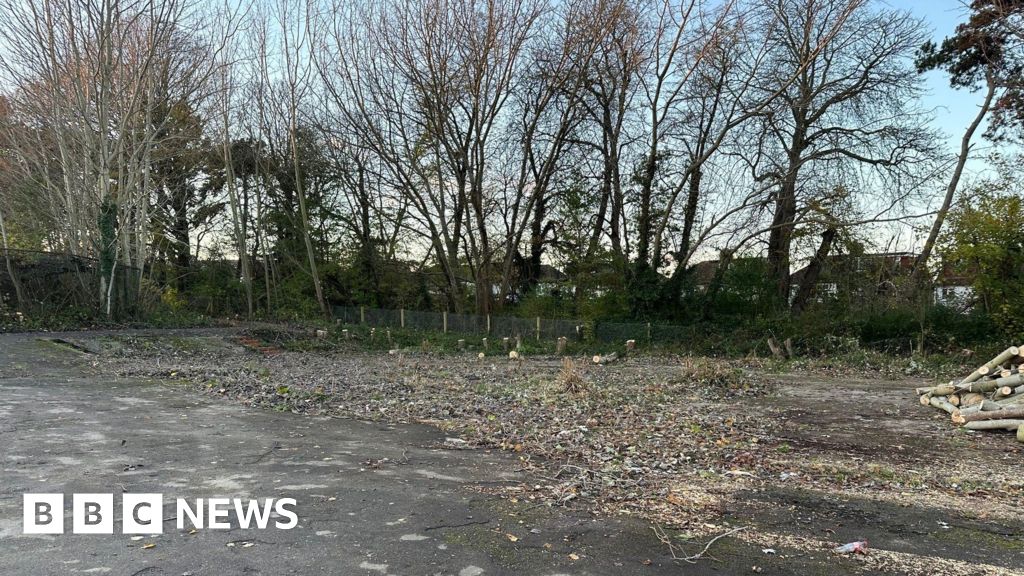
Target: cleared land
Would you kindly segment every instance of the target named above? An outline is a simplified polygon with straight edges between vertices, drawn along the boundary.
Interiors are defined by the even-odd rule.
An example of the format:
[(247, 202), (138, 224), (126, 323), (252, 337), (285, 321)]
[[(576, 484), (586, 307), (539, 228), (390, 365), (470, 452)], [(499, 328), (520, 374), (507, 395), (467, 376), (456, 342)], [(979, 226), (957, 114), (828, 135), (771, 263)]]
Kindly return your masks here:
[[(378, 439), (363, 437), (357, 457), (330, 471), (335, 480), (389, 482), (427, 470), (422, 501), (476, 506), (476, 512), (452, 512), (475, 519), (438, 522), (451, 555), (476, 554), (474, 562), (413, 553), (353, 525), (371, 555), (364, 561), (386, 564), (385, 555), (402, 555), (387, 574), (457, 573), (470, 564), (491, 573), (608, 573), (927, 574), (1024, 574), (1024, 454), (1012, 436), (956, 431), (937, 412), (921, 407), (912, 391), (928, 379), (890, 380), (877, 374), (839, 375), (820, 369), (773, 375), (757, 361), (734, 362), (679, 357), (633, 358), (603, 367), (578, 357), (571, 366), (554, 357), (528, 357), (514, 362), (501, 355), (437, 354), (417, 349), (390, 354), (368, 353), (352, 343), (325, 343), (278, 331), (61, 335), (62, 344), (19, 336), (25, 350), (41, 348), (69, 362), (69, 371), (89, 374), (100, 403), (105, 386), (139, 386), (133, 397), (173, 398), (185, 415), (193, 404), (205, 410), (229, 410), (250, 429), (267, 423), (256, 439), (274, 462), (298, 433), (324, 451), (348, 428), (387, 424)], [(40, 369), (22, 353), (7, 356), (3, 385)], [(178, 435), (174, 411), (149, 421), (153, 440)], [(849, 557), (831, 553), (833, 545), (867, 538), (871, 551), (867, 556)], [(695, 566), (671, 558), (669, 540), (679, 556), (696, 554), (713, 536), (743, 528), (715, 542)], [(340, 493), (315, 514), (318, 519), (342, 516), (346, 497)], [(433, 458), (457, 461), (458, 474), (430, 467)], [(293, 545), (330, 547), (310, 533)], [(261, 471), (262, 462), (249, 466), (256, 479), (284, 471)], [(0, 537), (0, 567), (13, 540)], [(2, 431), (5, 443), (20, 438), (15, 431)], [(435, 509), (424, 503), (422, 524)], [(307, 478), (288, 483), (318, 484)], [(212, 464), (210, 474), (227, 473)]]

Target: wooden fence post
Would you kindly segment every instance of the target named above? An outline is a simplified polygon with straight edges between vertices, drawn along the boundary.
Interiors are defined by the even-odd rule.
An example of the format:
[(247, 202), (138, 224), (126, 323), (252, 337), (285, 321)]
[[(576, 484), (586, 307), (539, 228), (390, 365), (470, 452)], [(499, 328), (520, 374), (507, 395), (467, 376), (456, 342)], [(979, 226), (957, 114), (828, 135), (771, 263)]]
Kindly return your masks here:
[(489, 336), (491, 332), (491, 318), (490, 314), (487, 314), (486, 319), (486, 332)]
[(405, 312), (404, 308), (400, 310), (400, 325), (404, 330), (405, 326)]
[(448, 331), (448, 315), (447, 311), (443, 311), (442, 315), (443, 323), (443, 333), (447, 333)]
[(536, 337), (537, 341), (541, 341), (541, 321), (540, 317), (536, 317)]
[(361, 324), (365, 324), (365, 306), (360, 306), (360, 322)]

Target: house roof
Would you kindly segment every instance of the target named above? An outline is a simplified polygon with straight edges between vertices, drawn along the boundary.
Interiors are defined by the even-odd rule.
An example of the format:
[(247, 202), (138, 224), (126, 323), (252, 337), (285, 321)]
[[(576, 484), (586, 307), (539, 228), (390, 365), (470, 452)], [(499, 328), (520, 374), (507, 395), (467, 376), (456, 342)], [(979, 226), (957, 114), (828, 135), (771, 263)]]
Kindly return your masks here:
[(960, 265), (959, 263), (948, 261), (943, 261), (935, 280), (935, 284), (940, 287), (965, 286), (972, 286), (980, 272), (978, 268), (977, 264)]
[(541, 264), (538, 279), (542, 282), (562, 282), (567, 280), (570, 278), (564, 272), (553, 266), (545, 264)]
[(690, 266), (690, 269), (696, 285), (701, 286), (710, 284), (720, 264), (720, 260), (710, 260), (696, 263)]

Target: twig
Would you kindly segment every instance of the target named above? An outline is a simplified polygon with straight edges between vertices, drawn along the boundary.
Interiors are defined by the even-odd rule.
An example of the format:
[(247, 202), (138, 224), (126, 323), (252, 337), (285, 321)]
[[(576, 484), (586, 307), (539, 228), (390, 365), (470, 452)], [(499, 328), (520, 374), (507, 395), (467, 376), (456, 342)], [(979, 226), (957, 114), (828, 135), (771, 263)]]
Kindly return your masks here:
[(490, 522), (490, 518), (486, 520), (466, 522), (466, 523), (450, 525), (439, 525), (427, 527), (422, 530), (427, 531), (442, 529), (449, 529), (465, 527), (470, 526), (487, 524)]
[(266, 451), (262, 453), (257, 455), (253, 461), (246, 463), (249, 465), (260, 463), (264, 459), (275, 451), (281, 448), (281, 444), (275, 441), (271, 448)]
[(724, 537), (731, 535), (749, 528), (749, 526), (738, 527), (718, 535), (711, 539), (699, 553), (686, 556), (680, 556), (675, 545), (661, 527), (655, 524), (652, 529), (660, 541), (667, 546), (674, 560), (681, 560), (690, 564), (694, 564), (704, 556), (715, 542)]

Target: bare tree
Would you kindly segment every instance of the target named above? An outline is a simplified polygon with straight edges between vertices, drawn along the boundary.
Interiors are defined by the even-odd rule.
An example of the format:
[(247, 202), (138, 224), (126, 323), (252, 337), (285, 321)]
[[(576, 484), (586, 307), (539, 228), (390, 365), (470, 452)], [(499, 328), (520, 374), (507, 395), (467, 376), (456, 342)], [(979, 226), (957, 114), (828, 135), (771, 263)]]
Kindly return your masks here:
[[(893, 176), (927, 157), (933, 142), (924, 126), (929, 118), (915, 106), (922, 85), (910, 66), (910, 57), (924, 39), (922, 24), (905, 13), (864, 5), (843, 18), (841, 26), (834, 25), (845, 4), (838, 0), (777, 0), (768, 7), (781, 24), (772, 35), (775, 47), (763, 90), (775, 93), (780, 85), (786, 87), (770, 112), (762, 116), (755, 156), (749, 156), (756, 180), (773, 184), (771, 195), (772, 217), (768, 242), (769, 273), (776, 283), (776, 298), (782, 303), (789, 302), (792, 244), (801, 215), (836, 201), (849, 208), (845, 200), (825, 197), (837, 190), (855, 191), (859, 169), (875, 169), (871, 176)], [(819, 40), (835, 28), (836, 32), (818, 51)]]

